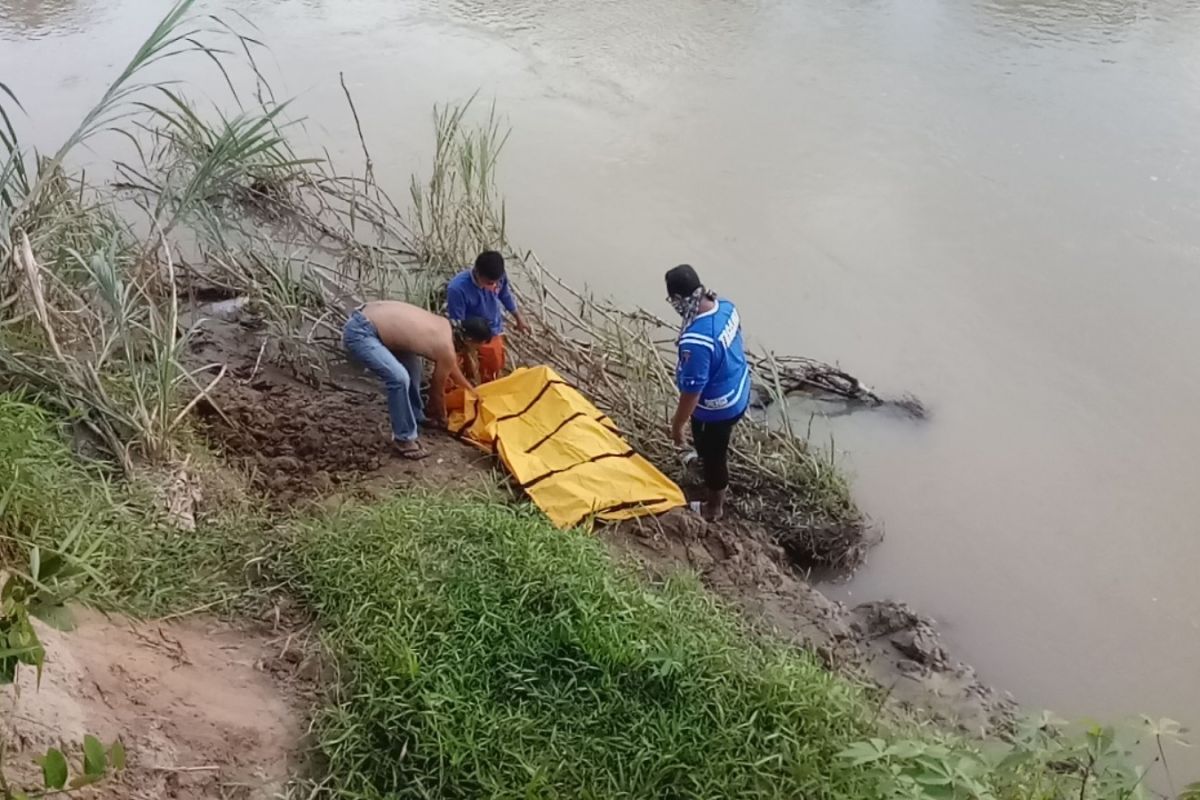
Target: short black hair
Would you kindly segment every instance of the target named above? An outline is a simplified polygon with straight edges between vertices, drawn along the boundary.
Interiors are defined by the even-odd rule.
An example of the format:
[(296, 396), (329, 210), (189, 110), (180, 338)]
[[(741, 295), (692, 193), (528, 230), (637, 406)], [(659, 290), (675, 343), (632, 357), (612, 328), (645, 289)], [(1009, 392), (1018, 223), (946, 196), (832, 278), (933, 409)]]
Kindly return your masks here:
[(474, 269), (482, 277), (490, 281), (498, 281), (505, 276), (505, 264), (503, 256), (499, 252), (489, 250), (479, 254), (474, 263)]
[(667, 271), (665, 277), (668, 296), (673, 297), (689, 297), (702, 286), (701, 280), (693, 267), (687, 264), (682, 264)]
[(476, 316), (467, 318), (459, 324), (454, 326), (456, 345), (460, 346), (468, 341), (483, 344), (489, 343), (493, 338), (490, 324), (485, 318)]

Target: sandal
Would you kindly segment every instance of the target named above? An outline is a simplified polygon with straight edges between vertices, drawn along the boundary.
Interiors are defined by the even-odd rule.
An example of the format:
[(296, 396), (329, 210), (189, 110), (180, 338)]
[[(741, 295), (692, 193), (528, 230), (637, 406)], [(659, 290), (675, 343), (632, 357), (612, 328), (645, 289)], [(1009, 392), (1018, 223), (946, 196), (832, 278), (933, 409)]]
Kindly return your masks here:
[[(408, 460), (415, 461), (423, 460), (431, 454), (419, 444), (415, 442), (409, 443), (404, 443), (396, 442), (394, 445), (397, 454)], [(402, 444), (411, 444), (411, 447), (403, 447)]]

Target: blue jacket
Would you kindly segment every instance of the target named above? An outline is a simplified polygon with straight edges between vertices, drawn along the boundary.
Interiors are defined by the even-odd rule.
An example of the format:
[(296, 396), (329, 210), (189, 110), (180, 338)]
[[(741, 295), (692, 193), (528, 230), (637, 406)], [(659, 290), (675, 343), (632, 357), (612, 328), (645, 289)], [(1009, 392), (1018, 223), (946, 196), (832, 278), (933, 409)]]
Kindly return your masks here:
[(733, 302), (721, 299), (714, 309), (697, 316), (679, 338), (676, 376), (677, 386), (684, 393), (701, 393), (700, 402), (693, 416), (698, 422), (719, 422), (734, 419), (744, 414), (749, 405), (751, 385), (749, 369), (745, 354), (739, 315)]
[(503, 308), (513, 314), (517, 313), (517, 305), (511, 293), (507, 276), (500, 279), (498, 291), (481, 288), (475, 281), (471, 270), (467, 269), (456, 275), (448, 284), (447, 297), (447, 312), (450, 320), (460, 322), (470, 317), (482, 317), (488, 321), (493, 335), (501, 335), (504, 331)]

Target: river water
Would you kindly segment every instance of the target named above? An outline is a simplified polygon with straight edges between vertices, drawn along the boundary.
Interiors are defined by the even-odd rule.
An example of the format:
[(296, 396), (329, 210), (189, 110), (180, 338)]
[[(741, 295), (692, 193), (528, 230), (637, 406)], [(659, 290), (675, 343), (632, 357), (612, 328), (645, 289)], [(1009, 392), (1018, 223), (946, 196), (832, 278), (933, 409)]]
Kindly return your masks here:
[[(398, 196), (431, 155), (430, 106), (480, 92), (514, 127), (503, 170), (512, 235), (567, 278), (664, 312), (661, 273), (682, 260), (695, 264), (709, 284), (738, 301), (749, 336), (760, 345), (839, 362), (886, 392), (913, 391), (934, 411), (924, 425), (870, 413), (814, 420), (814, 432), (842, 452), (862, 504), (887, 534), (857, 578), (830, 591), (847, 600), (896, 597), (937, 618), (953, 650), (1027, 705), (1111, 719), (1141, 712), (1200, 724), (1200, 488), (1200, 362), (1193, 349), (1200, 340), (1200, 4), (1184, 0), (445, 0), (225, 0), (206, 7), (235, 21), (234, 10), (253, 21), (272, 52), (261, 59), (280, 96), (296, 95), (311, 138), (349, 160), (359, 146), (337, 82), (342, 71), (355, 95), (379, 173)], [(0, 79), (22, 97), (42, 146), (55, 145), (126, 60), (168, 4), (159, 0), (0, 0)], [(203, 59), (175, 68), (191, 85), (219, 94), (221, 79)]]

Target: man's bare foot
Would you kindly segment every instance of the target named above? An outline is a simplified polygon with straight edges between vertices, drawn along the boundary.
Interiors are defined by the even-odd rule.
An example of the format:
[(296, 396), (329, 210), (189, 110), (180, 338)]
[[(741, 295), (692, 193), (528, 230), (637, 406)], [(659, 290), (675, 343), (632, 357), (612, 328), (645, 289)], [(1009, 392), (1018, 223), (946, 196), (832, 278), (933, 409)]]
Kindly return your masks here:
[(424, 449), (418, 441), (414, 440), (409, 442), (402, 442), (398, 441), (394, 442), (394, 447), (397, 453), (402, 457), (409, 460), (418, 461), (423, 459), (429, 456), (429, 452)]

